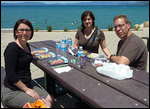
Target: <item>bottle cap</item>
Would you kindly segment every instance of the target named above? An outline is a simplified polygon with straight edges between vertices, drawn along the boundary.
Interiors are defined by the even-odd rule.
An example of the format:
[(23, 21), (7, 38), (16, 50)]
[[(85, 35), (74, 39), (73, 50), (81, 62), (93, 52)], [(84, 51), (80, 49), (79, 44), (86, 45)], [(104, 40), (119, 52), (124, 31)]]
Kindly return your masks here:
[(71, 59), (71, 63), (76, 64), (78, 62), (74, 59)]
[(80, 50), (82, 47), (83, 46), (79, 46)]

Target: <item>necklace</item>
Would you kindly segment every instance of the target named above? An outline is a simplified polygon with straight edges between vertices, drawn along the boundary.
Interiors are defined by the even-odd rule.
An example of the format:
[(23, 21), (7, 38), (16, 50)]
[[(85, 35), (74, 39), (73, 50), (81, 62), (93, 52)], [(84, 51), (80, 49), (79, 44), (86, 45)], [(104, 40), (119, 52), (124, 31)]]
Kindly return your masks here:
[(85, 37), (85, 39), (89, 39), (90, 37), (91, 36), (86, 37), (88, 36), (84, 35)]
[(84, 32), (85, 34), (84, 35), (86, 39), (89, 39), (92, 35), (95, 29), (95, 28), (90, 31), (92, 32), (89, 32), (85, 30)]

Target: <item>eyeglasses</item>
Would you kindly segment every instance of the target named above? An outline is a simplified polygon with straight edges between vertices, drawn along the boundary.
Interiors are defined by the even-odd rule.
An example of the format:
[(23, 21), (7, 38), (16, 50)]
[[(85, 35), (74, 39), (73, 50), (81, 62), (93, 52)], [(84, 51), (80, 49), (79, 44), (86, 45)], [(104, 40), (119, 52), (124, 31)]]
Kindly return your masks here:
[(88, 19), (88, 21), (93, 19), (89, 18), (85, 19), (87, 18), (83, 19), (83, 21), (87, 21)]
[(23, 33), (25, 31), (28, 33), (32, 31), (29, 29), (19, 29), (16, 31)]
[(122, 24), (114, 26), (115, 30), (118, 28), (116, 27), (123, 28), (125, 24)]

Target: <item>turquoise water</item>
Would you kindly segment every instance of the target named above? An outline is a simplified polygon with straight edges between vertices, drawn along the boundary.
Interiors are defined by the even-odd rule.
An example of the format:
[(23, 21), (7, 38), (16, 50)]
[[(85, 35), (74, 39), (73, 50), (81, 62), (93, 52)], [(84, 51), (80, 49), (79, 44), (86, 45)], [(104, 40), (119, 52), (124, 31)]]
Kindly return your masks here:
[[(140, 24), (146, 22), (144, 21), (149, 21), (149, 6), (13, 6), (7, 7), (1, 6), (1, 29), (4, 28), (13, 28), (17, 20), (23, 18), (27, 19), (32, 22), (34, 29), (37, 27), (40, 27), (40, 30), (46, 30), (46, 26), (52, 26), (52, 29), (55, 30), (64, 30), (64, 28), (66, 28), (70, 30), (76, 30), (79, 28), (77, 27), (81, 25), (81, 15), (85, 10), (89, 10), (93, 12), (95, 16), (95, 25), (99, 27), (97, 28), (103, 29), (107, 29), (108, 27), (108, 25), (113, 25), (113, 18), (117, 15), (122, 14), (126, 14), (128, 18), (131, 22), (132, 27), (133, 26), (136, 24)], [(73, 25), (72, 24), (73, 21), (77, 21), (78, 22)], [(45, 22), (45, 19), (47, 19), (47, 22)]]

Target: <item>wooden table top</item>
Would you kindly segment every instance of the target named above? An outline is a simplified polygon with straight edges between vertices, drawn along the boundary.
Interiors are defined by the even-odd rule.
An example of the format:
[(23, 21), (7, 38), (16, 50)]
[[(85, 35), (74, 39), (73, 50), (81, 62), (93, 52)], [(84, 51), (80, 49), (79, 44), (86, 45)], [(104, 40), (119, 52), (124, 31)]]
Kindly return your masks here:
[(140, 37), (143, 39), (149, 39), (149, 37)]
[[(50, 75), (60, 82), (61, 84), (69, 90), (73, 92), (80, 97), (95, 107), (110, 108), (148, 108), (149, 106), (149, 73), (133, 68), (131, 68), (133, 71), (133, 77), (132, 79), (120, 80), (116, 80), (106, 76), (104, 76), (96, 72), (96, 68), (92, 67), (92, 66), (89, 59), (87, 59), (86, 63), (86, 67), (85, 69), (81, 69), (75, 64), (70, 63), (70, 59), (75, 59), (75, 56), (73, 56), (68, 53), (67, 52), (67, 57), (69, 61), (69, 66), (73, 67), (73, 70), (59, 74), (52, 69), (50, 69), (51, 66), (47, 63), (47, 59), (45, 60), (38, 60), (34, 59), (33, 63), (40, 68), (46, 73)], [(57, 43), (51, 40), (48, 40), (46, 41), (33, 42), (29, 43), (31, 48), (32, 49), (44, 47), (48, 48), (50, 52), (54, 52), (55, 54), (56, 48), (55, 49), (56, 44)]]

